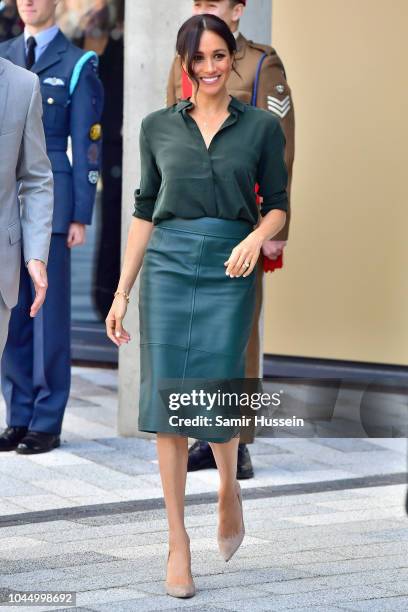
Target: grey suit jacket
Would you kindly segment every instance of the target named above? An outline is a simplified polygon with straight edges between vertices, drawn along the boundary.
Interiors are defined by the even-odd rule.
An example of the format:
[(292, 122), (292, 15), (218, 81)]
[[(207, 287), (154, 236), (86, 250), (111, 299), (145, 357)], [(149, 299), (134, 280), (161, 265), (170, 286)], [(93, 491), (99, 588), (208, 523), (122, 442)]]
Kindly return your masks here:
[(46, 151), (42, 119), (42, 102), (38, 79), (36, 75), (5, 60), (0, 57), (0, 292), (6, 305), (11, 308), (17, 303), (21, 260), (21, 233), (23, 238), (24, 260), (39, 259), (47, 263), (51, 235), (53, 204), (53, 181), (51, 167)]

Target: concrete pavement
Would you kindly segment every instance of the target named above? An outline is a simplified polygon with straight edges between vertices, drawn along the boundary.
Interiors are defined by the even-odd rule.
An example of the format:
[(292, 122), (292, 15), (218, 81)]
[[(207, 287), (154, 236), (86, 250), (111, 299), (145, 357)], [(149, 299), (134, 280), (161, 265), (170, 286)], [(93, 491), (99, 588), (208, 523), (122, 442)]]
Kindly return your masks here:
[[(74, 368), (72, 393), (64, 424), (62, 448), (38, 456), (20, 456), (13, 452), (0, 455), (0, 600), (2, 609), (17, 609), (6, 602), (9, 590), (76, 591), (76, 607), (38, 607), (34, 609), (118, 610), (244, 610), (408, 610), (408, 527), (405, 508), (406, 439), (279, 438), (258, 440), (250, 447), (257, 478), (242, 482), (246, 530), (243, 546), (228, 564), (222, 561), (216, 546), (216, 470), (202, 471), (188, 476), (186, 519), (192, 545), (192, 567), (198, 591), (195, 598), (183, 601), (164, 596), (163, 583), (167, 553), (167, 533), (154, 441), (136, 438), (117, 438), (115, 431), (117, 392), (116, 371)], [(19, 605), (20, 610), (34, 610)]]

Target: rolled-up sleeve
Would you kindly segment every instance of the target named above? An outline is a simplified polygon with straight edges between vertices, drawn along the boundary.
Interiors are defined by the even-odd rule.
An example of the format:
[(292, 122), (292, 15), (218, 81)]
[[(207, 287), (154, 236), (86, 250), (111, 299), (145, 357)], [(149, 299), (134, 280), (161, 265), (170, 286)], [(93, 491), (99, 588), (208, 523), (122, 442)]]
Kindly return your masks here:
[(266, 215), (270, 210), (279, 209), (286, 212), (288, 209), (288, 198), (287, 194), (288, 174), (284, 156), (286, 143), (284, 134), (278, 120), (270, 123), (265, 133), (263, 147), (258, 169), (258, 174), (259, 194), (263, 199), (260, 211), (262, 216)]
[(140, 133), (140, 146), (141, 174), (140, 187), (135, 192), (135, 204), (133, 216), (146, 220), (152, 221), (153, 213), (156, 200), (161, 184), (161, 176), (156, 164), (156, 162), (146, 135), (142, 122)]

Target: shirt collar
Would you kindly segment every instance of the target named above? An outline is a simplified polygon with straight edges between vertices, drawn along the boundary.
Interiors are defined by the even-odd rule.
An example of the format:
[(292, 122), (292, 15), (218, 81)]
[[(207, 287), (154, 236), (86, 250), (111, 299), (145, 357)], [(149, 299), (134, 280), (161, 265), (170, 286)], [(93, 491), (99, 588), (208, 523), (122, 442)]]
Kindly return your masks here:
[(27, 41), (30, 36), (34, 36), (39, 50), (47, 46), (55, 37), (58, 33), (59, 29), (57, 25), (54, 25), (34, 35), (32, 35), (26, 27), (24, 30), (24, 36), (25, 42), (27, 45)]
[[(246, 108), (246, 105), (233, 96), (231, 96), (231, 100), (228, 108), (237, 110), (241, 112), (244, 112)], [(193, 103), (189, 98), (181, 101), (175, 107), (178, 112), (180, 112), (188, 108), (193, 108)]]

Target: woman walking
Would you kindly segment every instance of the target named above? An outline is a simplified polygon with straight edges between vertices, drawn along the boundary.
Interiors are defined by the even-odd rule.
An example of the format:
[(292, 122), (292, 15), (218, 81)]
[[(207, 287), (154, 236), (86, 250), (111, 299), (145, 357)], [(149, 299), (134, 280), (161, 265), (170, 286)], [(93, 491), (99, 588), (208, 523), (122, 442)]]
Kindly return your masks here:
[[(244, 377), (244, 354), (250, 331), (254, 304), (255, 277), (252, 273), (259, 256), (262, 243), (276, 235), (285, 224), (287, 205), (287, 173), (284, 161), (284, 137), (277, 118), (265, 111), (245, 105), (227, 94), (226, 83), (234, 67), (235, 39), (227, 25), (213, 15), (199, 15), (186, 20), (178, 33), (177, 50), (193, 86), (193, 96), (169, 108), (152, 113), (143, 120), (140, 133), (141, 181), (135, 196), (135, 211), (129, 232), (123, 267), (114, 301), (106, 320), (107, 335), (119, 347), (131, 339), (122, 325), (131, 289), (142, 266), (139, 303), (141, 350), (141, 382), (138, 426), (140, 430), (157, 433), (158, 458), (169, 527), (169, 548), (166, 584), (167, 594), (177, 597), (191, 597), (196, 593), (191, 568), (190, 543), (184, 522), (184, 502), (187, 467), (188, 436), (193, 431), (186, 426), (174, 426), (164, 392), (166, 379), (189, 380), (233, 379)], [(227, 429), (214, 436), (214, 430), (203, 427), (192, 435), (210, 441), (219, 473), (218, 508), (218, 548), (227, 562), (237, 550), (244, 536), (241, 493), (236, 476), (239, 430)], [(256, 182), (263, 200), (259, 212), (254, 191)]]

